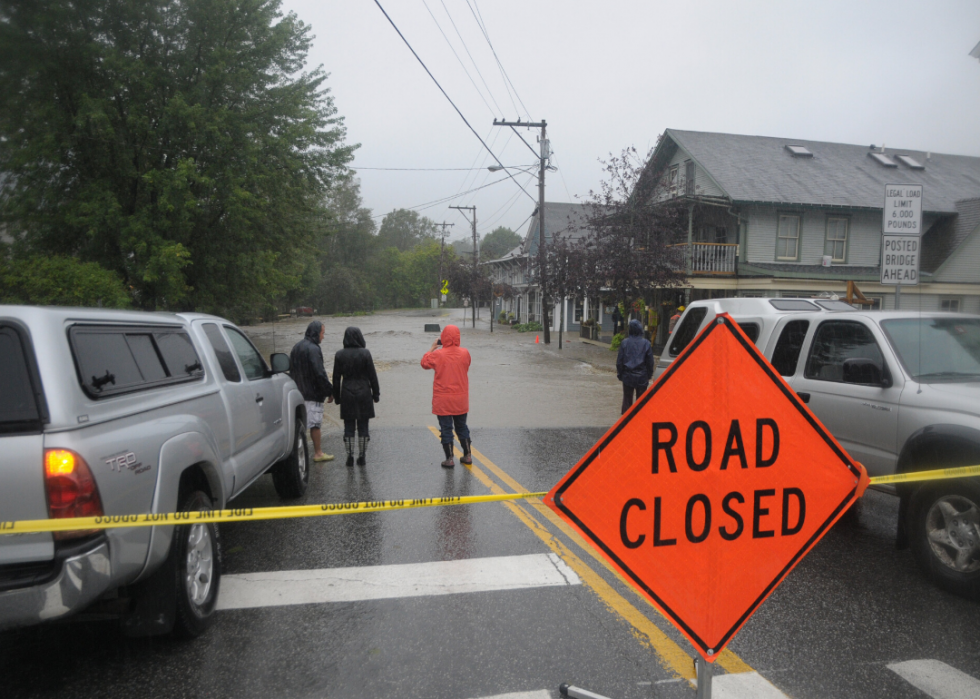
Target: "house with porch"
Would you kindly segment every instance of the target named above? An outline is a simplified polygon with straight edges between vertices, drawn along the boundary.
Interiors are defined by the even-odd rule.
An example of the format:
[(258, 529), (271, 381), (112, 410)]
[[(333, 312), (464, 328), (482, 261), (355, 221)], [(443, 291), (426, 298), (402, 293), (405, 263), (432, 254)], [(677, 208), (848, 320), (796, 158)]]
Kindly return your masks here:
[[(518, 323), (542, 322), (542, 299), (537, 280), (540, 230), (538, 210), (530, 218), (522, 244), (498, 259), (484, 262), (494, 283), (508, 285), (513, 291), (512, 295), (494, 299), (493, 309), (496, 317), (500, 312), (513, 313)], [(544, 225), (546, 250), (556, 234), (575, 240), (588, 236), (587, 219), (590, 205), (582, 204), (545, 202)], [(583, 319), (593, 317), (601, 323), (605, 311), (597, 301), (586, 299), (566, 299), (555, 302), (549, 313), (549, 321), (552, 331), (557, 332), (564, 305), (564, 332), (579, 333)]]
[[(686, 239), (676, 241), (685, 253), (686, 279), (682, 289), (658, 290), (651, 301), (667, 318), (681, 302), (729, 296), (804, 297), (823, 295), (844, 297), (852, 281), (875, 308), (895, 309), (895, 288), (880, 284), (881, 238), (885, 186), (891, 184), (919, 184), (923, 185), (920, 285), (901, 290), (901, 309), (946, 310), (980, 313), (980, 158), (874, 146), (864, 146), (796, 139), (699, 132), (668, 129), (661, 137), (642, 175), (652, 179), (656, 206), (682, 207), (687, 217)], [(667, 323), (661, 323), (654, 336), (655, 345), (666, 343)]]

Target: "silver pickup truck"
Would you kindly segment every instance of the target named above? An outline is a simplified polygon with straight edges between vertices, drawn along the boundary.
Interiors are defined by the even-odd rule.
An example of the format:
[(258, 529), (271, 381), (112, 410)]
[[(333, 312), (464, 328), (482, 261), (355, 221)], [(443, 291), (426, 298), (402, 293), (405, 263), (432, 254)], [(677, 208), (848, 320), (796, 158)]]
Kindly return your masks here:
[[(300, 393), (288, 374), (289, 357), (274, 353), (270, 368), (241, 330), (222, 318), (200, 314), (164, 314), (83, 309), (0, 306), (0, 521), (182, 511), (221, 508), (271, 468), (277, 493), (287, 499), (301, 496), (308, 482), (305, 407)], [(221, 553), (218, 529), (213, 523), (173, 527), (134, 528), (0, 536), (0, 630), (60, 618), (99, 603), (120, 613), (124, 632), (131, 635), (161, 634), (200, 635), (212, 622), (220, 583)]]
[[(727, 311), (852, 457), (863, 464), (871, 476), (980, 464), (980, 317), (958, 313), (858, 311), (841, 302), (818, 299), (776, 299), (742, 298), (694, 302), (685, 310), (656, 369), (658, 376), (717, 314)], [(961, 594), (980, 597), (980, 479), (971, 478), (880, 488), (900, 496), (897, 543), (902, 549), (910, 545), (920, 567), (938, 585)]]

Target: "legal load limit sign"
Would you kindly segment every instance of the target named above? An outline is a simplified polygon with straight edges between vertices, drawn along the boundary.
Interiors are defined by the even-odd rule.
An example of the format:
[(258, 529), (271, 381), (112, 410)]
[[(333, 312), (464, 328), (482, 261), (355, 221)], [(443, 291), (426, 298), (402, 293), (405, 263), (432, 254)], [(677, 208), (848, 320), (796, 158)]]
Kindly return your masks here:
[(862, 493), (868, 481), (863, 467), (852, 460), (730, 318), (725, 313), (710, 323), (661, 377), (549, 493), (545, 501), (588, 540), (690, 640), (707, 661), (713, 661), (762, 602)]
[(923, 185), (897, 184), (885, 185), (882, 232), (886, 235), (921, 235), (922, 201)]

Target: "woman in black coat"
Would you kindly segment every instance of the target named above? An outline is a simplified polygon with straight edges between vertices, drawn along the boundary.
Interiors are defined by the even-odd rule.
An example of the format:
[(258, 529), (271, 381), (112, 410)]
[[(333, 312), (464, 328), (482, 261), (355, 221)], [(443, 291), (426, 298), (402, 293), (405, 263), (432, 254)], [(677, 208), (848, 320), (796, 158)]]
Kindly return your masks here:
[(347, 457), (347, 466), (353, 466), (353, 445), (356, 427), (359, 448), (358, 465), (366, 465), (366, 445), (369, 440), (369, 419), (375, 417), (374, 406), (380, 399), (379, 383), (371, 354), (365, 347), (366, 343), (359, 328), (355, 327), (347, 327), (343, 341), (344, 349), (338, 351), (335, 356), (333, 371), (333, 394), (335, 401), (340, 407), (340, 415), (344, 422), (344, 440)]

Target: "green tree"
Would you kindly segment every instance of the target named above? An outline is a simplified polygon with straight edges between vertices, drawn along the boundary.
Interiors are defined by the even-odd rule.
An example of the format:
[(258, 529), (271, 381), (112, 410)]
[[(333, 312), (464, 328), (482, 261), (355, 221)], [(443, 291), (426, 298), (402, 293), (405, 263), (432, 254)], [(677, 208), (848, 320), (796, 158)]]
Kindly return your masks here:
[(122, 278), (137, 305), (144, 308), (192, 308), (249, 316), (301, 285), (324, 220), (323, 200), (331, 181), (344, 172), (356, 146), (345, 145), (343, 119), (337, 115), (321, 69), (304, 70), (311, 39), (310, 29), (293, 14), (282, 14), (278, 0), (0, 0), (0, 170), (9, 176), (0, 215), (22, 250), (94, 261)]
[(436, 238), (436, 228), (434, 222), (412, 210), (404, 209), (396, 209), (384, 217), (378, 232), (378, 240), (381, 247), (394, 247), (402, 252), (406, 252), (416, 245), (426, 240)]
[(60, 305), (65, 306), (101, 306), (111, 308), (127, 308), (130, 304), (130, 297), (118, 276), (94, 263), (83, 263), (73, 258), (41, 256), (33, 256), (14, 260), (4, 260), (0, 256), (0, 304)]
[(490, 233), (485, 235), (481, 242), (481, 248), (480, 252), (481, 260), (492, 260), (501, 258), (508, 252), (522, 243), (522, 238), (511, 229), (504, 227), (498, 227)]

